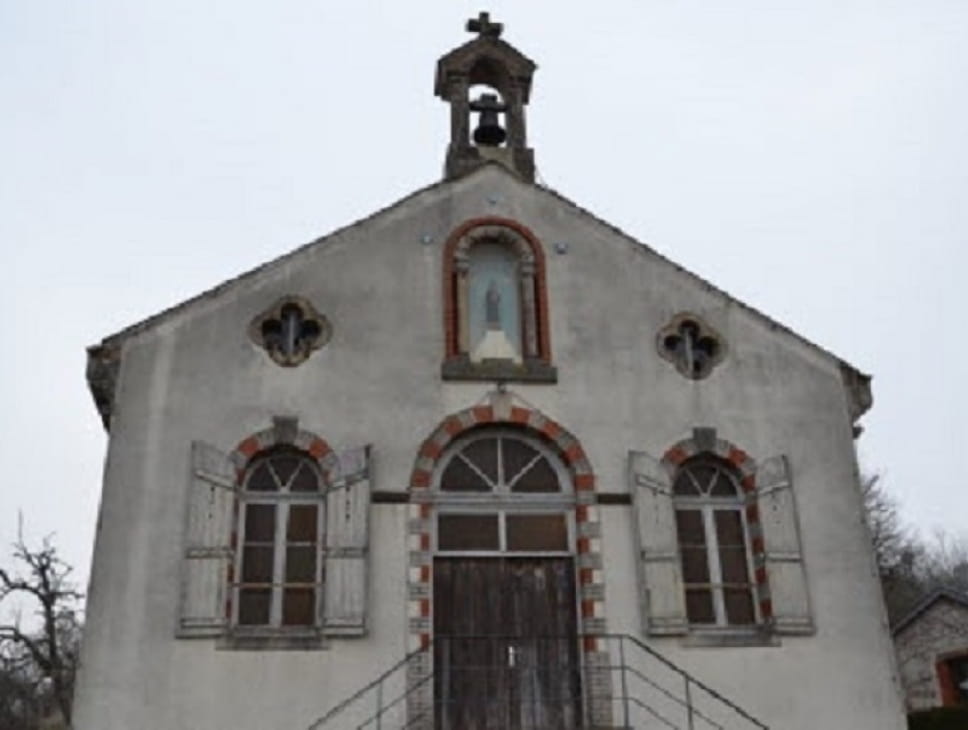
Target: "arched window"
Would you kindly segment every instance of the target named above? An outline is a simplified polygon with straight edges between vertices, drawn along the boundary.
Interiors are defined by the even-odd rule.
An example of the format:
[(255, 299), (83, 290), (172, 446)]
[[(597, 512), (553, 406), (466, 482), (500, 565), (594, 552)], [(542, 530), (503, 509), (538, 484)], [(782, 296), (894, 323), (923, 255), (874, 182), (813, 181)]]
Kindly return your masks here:
[(673, 481), (673, 497), (681, 565), (685, 592), (686, 614), (690, 624), (722, 626), (751, 625), (757, 623), (745, 502), (736, 471), (728, 462), (709, 455), (699, 455), (680, 464)]
[(239, 534), (241, 548), (238, 553), (237, 613), (235, 619), (238, 626), (312, 626), (317, 624), (322, 593), (323, 571), (320, 548), (324, 544), (325, 508), (321, 498), (323, 481), (318, 464), (312, 457), (293, 447), (280, 446), (257, 455), (249, 462), (242, 479)]
[(568, 553), (570, 549), (570, 516), (574, 503), (574, 496), (565, 468), (555, 453), (542, 442), (514, 429), (483, 429), (461, 438), (442, 456), (435, 480), (437, 511), (437, 552)]
[(550, 349), (543, 253), (540, 246), (528, 230), (511, 221), (488, 219), (466, 223), (451, 238), (445, 251), (444, 274), (446, 354), (442, 372), (445, 378), (462, 380), (497, 379), (531, 382), (556, 382), (556, 371), (550, 364)]

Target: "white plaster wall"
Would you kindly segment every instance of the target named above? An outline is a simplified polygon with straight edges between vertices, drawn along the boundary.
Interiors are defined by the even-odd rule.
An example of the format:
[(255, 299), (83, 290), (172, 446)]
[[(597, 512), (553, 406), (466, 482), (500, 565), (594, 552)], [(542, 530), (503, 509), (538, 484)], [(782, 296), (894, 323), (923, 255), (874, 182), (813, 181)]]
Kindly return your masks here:
[[(375, 490), (404, 490), (421, 440), (447, 415), (478, 402), (493, 385), (442, 383), (441, 250), (448, 233), (467, 218), (494, 215), (516, 219), (533, 230), (546, 247), (553, 360), (560, 371), (558, 385), (511, 385), (512, 390), (580, 438), (604, 491), (625, 491), (626, 452), (634, 448), (658, 455), (697, 426), (709, 426), (759, 459), (786, 452), (792, 466), (818, 635), (784, 639), (778, 648), (686, 649), (677, 638), (653, 642), (656, 648), (776, 728), (850, 727), (860, 730), (900, 730), (903, 726), (890, 642), (862, 519), (847, 407), (837, 363), (556, 197), (490, 166), (454, 184), (435, 187), (190, 306), (126, 341), (119, 381), (91, 581), (87, 631), (76, 711), (78, 730), (299, 728), (404, 655), (407, 638), (406, 507), (382, 504), (372, 507), (371, 630), (367, 638), (332, 640), (327, 650), (305, 651), (218, 651), (213, 640), (175, 640), (184, 502), (187, 492), (189, 443), (196, 438), (230, 451), (245, 436), (268, 427), (274, 415), (293, 415), (335, 447), (373, 443)], [(246, 338), (250, 320), (285, 293), (305, 296), (334, 323), (331, 342), (296, 369), (279, 368)], [(601, 508), (609, 630), (640, 633), (629, 507), (609, 506)], [(708, 379), (689, 382), (655, 352), (655, 333), (682, 309), (697, 313), (729, 341), (729, 355)], [(565, 255), (553, 252), (556, 241), (569, 244)]]

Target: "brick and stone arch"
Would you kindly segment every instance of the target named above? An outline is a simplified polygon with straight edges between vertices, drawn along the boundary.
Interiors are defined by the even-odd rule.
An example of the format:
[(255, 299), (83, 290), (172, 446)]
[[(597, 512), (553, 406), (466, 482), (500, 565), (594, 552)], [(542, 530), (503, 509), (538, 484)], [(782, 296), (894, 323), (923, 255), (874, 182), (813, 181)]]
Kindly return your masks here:
[(719, 459), (728, 464), (736, 471), (745, 499), (745, 513), (753, 570), (753, 578), (760, 621), (767, 626), (773, 621), (773, 610), (766, 564), (766, 548), (756, 494), (757, 486), (757, 465), (754, 459), (745, 451), (729, 441), (718, 437), (714, 428), (696, 428), (691, 437), (678, 442), (667, 450), (660, 461), (672, 478), (679, 471), (680, 467), (694, 457), (709, 456)]
[[(443, 320), (445, 349), (442, 374), (445, 379), (538, 382), (557, 382), (557, 373), (551, 362), (550, 324), (546, 279), (546, 262), (542, 245), (531, 230), (514, 220), (496, 217), (486, 217), (467, 220), (449, 236), (443, 252)], [(479, 244), (496, 244), (508, 252), (515, 260), (520, 330), (520, 361), (493, 359), (473, 362), (472, 353), (475, 343), (470, 342), (470, 283), (471, 263), (474, 247)]]
[[(409, 609), (410, 651), (430, 648), (433, 632), (433, 545), (432, 528), (435, 517), (432, 496), (435, 471), (442, 457), (453, 442), (474, 430), (489, 427), (511, 428), (541, 440), (556, 453), (563, 463), (574, 490), (575, 543), (572, 547), (576, 565), (579, 606), (579, 631), (582, 636), (583, 663), (588, 667), (605, 666), (609, 662), (604, 643), (596, 637), (606, 634), (604, 577), (601, 549), (601, 527), (596, 498), (596, 477), (580, 441), (559, 423), (533, 408), (514, 405), (509, 394), (502, 393), (491, 398), (489, 404), (473, 406), (453, 414), (444, 419), (421, 444), (410, 478), (409, 551)], [(408, 685), (413, 686), (426, 679), (432, 670), (429, 652), (424, 651), (408, 665)], [(432, 705), (432, 683), (428, 683), (424, 695), (411, 698), (411, 715), (415, 717)], [(607, 708), (591, 708), (592, 712), (600, 715), (607, 712)]]

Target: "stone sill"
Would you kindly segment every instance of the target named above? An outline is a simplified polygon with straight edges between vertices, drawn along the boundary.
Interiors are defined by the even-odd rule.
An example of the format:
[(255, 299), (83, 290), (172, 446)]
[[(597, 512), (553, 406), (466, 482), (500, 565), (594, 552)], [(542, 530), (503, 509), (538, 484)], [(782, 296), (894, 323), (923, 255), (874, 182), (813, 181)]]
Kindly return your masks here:
[(463, 381), (512, 382), (554, 384), (558, 381), (557, 368), (542, 360), (530, 359), (520, 363), (504, 359), (487, 359), (480, 362), (471, 362), (465, 355), (444, 360), (441, 367), (442, 378), (446, 381)]
[(236, 627), (218, 640), (217, 649), (228, 650), (317, 650), (328, 648), (326, 640), (321, 631), (314, 628), (282, 628), (262, 627), (242, 628)]
[(781, 645), (779, 637), (774, 634), (761, 631), (724, 630), (693, 629), (689, 634), (681, 639), (680, 645), (687, 648), (725, 648), (748, 647), (777, 647)]

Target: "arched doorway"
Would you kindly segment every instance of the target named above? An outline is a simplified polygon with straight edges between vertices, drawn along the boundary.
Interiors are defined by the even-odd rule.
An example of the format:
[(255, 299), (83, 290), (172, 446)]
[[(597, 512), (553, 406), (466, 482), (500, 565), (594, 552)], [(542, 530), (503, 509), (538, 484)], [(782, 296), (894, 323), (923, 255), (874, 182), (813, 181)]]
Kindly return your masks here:
[(435, 508), (432, 528), (433, 576), (434, 703), (437, 729), (450, 730), (528, 729), (554, 727), (564, 730), (580, 726), (582, 714), (575, 555), (575, 492), (567, 467), (550, 443), (519, 428), (482, 426), (453, 440), (438, 460), (429, 491)]

